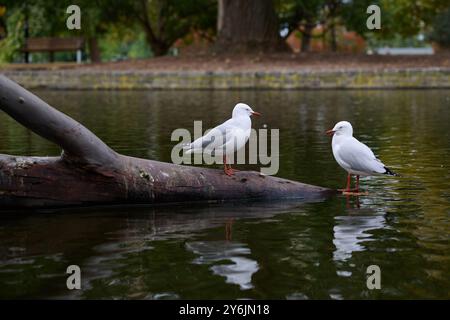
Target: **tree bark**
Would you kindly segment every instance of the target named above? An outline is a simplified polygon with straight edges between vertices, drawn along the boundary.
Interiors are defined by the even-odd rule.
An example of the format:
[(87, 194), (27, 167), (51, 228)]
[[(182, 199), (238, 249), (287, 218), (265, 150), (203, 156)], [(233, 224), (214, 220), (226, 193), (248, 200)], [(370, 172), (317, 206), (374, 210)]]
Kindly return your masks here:
[(228, 177), (220, 170), (178, 165), (130, 157), (118, 154), (86, 128), (71, 118), (53, 108), (37, 97), (4, 76), (0, 74), (0, 108), (21, 124), (43, 137), (59, 145), (63, 150), (61, 157), (28, 157), (5, 155), (0, 155), (0, 208), (39, 208), (112, 204), (149, 204), (200, 201), (223, 201), (253, 199), (263, 200), (284, 199), (320, 199), (335, 192), (332, 190), (270, 176), (263, 176), (256, 172), (237, 172), (233, 177)]
[[(162, 56), (167, 54), (172, 44), (172, 42), (164, 40), (162, 35), (157, 32), (159, 30), (154, 30), (150, 19), (148, 15), (148, 4), (146, 0), (141, 0), (139, 4), (139, 11), (135, 14), (138, 20), (141, 24), (143, 28), (146, 35), (146, 39), (148, 44), (151, 49), (154, 56)], [(161, 12), (158, 12), (158, 24), (161, 29), (163, 27)]]
[(311, 23), (307, 23), (306, 25), (305, 23), (304, 29), (302, 32), (301, 52), (308, 52), (310, 49), (311, 40), (312, 36), (313, 28), (314, 30), (315, 25)]
[(154, 56), (159, 57), (157, 56), (162, 56), (166, 55), (169, 51), (171, 44), (167, 43), (156, 38), (153, 33), (150, 26), (144, 26), (144, 29), (146, 33), (146, 39), (149, 46)]
[[(7, 28), (6, 23), (3, 18), (4, 17), (0, 16), (0, 41), (4, 39), (8, 36), (8, 32)], [(0, 6), (0, 11), (1, 9), (1, 4)]]
[(328, 18), (329, 22), (330, 38), (330, 48), (332, 52), (336, 52), (337, 50), (337, 38), (336, 31), (338, 12), (339, 11), (341, 6), (341, 2), (336, 0), (329, 0), (326, 5), (328, 8)]
[(88, 41), (89, 41), (89, 49), (91, 61), (93, 63), (100, 63), (101, 61), (101, 56), (100, 49), (98, 45), (98, 41), (96, 37), (90, 37)]
[(330, 47), (332, 52), (337, 52), (337, 47), (336, 30), (336, 26), (334, 22), (334, 20), (330, 26)]
[(287, 46), (279, 34), (279, 29), (278, 20), (274, 8), (272, 0), (219, 0), (218, 11), (218, 35), (216, 45), (216, 50), (221, 53), (238, 52), (271, 51), (287, 50)]

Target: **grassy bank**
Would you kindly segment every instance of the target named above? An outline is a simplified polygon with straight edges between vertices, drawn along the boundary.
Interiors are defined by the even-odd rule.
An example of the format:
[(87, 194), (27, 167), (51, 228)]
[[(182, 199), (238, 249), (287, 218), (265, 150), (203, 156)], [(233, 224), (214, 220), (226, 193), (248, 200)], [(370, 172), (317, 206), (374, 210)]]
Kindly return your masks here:
[(172, 89), (331, 89), (339, 88), (348, 89), (403, 88), (450, 88), (450, 54), (444, 54), (429, 56), (380, 56), (333, 54), (311, 54), (307, 55), (297, 54), (270, 55), (170, 57), (96, 64), (48, 64), (12, 65), (4, 66), (1, 72), (28, 88), (73, 89), (77, 90), (92, 89), (124, 90), (131, 89), (153, 89), (157, 90)]

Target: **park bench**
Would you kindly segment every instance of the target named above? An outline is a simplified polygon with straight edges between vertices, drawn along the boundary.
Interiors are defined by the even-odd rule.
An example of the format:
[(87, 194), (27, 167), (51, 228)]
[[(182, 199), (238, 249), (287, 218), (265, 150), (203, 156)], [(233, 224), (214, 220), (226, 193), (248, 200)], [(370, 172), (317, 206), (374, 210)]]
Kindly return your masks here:
[(54, 62), (54, 52), (71, 51), (76, 51), (76, 59), (77, 63), (81, 63), (81, 54), (84, 47), (84, 39), (79, 37), (75, 38), (65, 38), (43, 37), (37, 38), (28, 38), (25, 40), (25, 44), (23, 48), (22, 47), (22, 52), (28, 53), (37, 52), (49, 52), (50, 56), (50, 62)]

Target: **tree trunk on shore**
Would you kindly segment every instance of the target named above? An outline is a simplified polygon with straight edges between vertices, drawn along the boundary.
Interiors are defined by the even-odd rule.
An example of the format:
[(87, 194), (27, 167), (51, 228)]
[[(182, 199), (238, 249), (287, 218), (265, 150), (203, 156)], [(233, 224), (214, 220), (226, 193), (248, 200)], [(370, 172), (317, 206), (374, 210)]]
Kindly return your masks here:
[(163, 56), (167, 54), (171, 46), (170, 44), (160, 40), (155, 37), (150, 27), (144, 27), (145, 32), (146, 34), (146, 38), (148, 45), (149, 45), (154, 56), (158, 57), (159, 56)]
[(218, 35), (216, 44), (216, 48), (220, 53), (239, 52), (272, 51), (287, 50), (287, 46), (280, 36), (278, 21), (273, 4), (272, 0), (219, 0), (218, 13)]
[(310, 23), (306, 23), (308, 24), (305, 24), (304, 29), (302, 32), (301, 51), (302, 52), (307, 52), (310, 50), (310, 46), (311, 42), (313, 29), (315, 28), (315, 24)]
[(330, 48), (332, 52), (337, 52), (337, 47), (336, 30), (336, 26), (334, 22), (332, 22), (332, 23), (330, 26)]
[(98, 41), (96, 37), (91, 37), (88, 39), (89, 45), (89, 49), (91, 62), (94, 63), (100, 63), (101, 61), (101, 56), (100, 49), (98, 45)]
[(330, 38), (330, 48), (332, 52), (336, 52), (338, 48), (337, 47), (337, 37), (336, 33), (337, 21), (338, 13), (341, 8), (342, 3), (340, 2), (342, 1), (334, 0), (329, 0), (327, 1), (328, 15), (329, 24)]
[(71, 118), (53, 108), (37, 97), (4, 76), (0, 74), (0, 108), (20, 123), (37, 134), (60, 146), (63, 150), (61, 157), (28, 157), (5, 155), (0, 155), (0, 208), (38, 208), (109, 204), (149, 204), (200, 201), (221, 201), (254, 199), (265, 200), (293, 198), (304, 199), (319, 199), (335, 192), (329, 189), (313, 186), (270, 176), (263, 176), (256, 172), (237, 172), (233, 177), (228, 177), (220, 170), (189, 166), (184, 166), (124, 156), (115, 152), (89, 130)]

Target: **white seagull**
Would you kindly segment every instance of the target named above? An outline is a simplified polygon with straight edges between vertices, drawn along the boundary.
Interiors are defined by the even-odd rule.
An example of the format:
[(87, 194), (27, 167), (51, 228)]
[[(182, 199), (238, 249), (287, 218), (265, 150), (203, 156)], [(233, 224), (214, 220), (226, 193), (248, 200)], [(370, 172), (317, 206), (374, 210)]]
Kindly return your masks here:
[(255, 115), (260, 117), (260, 113), (253, 111), (251, 107), (243, 103), (238, 103), (234, 108), (232, 114), (232, 118), (218, 126), (210, 130), (208, 133), (194, 141), (187, 146), (183, 148), (186, 154), (197, 153), (208, 153), (214, 156), (219, 155), (223, 155), (224, 172), (229, 176), (233, 175), (234, 171), (229, 164), (227, 168), (227, 159), (237, 151), (244, 147), (250, 137), (251, 129), (251, 121), (250, 116)]
[(335, 159), (340, 166), (348, 172), (347, 185), (344, 192), (350, 192), (351, 175), (356, 175), (356, 188), (354, 191), (359, 192), (359, 177), (362, 176), (381, 175), (382, 174), (396, 176), (398, 175), (388, 168), (378, 159), (376, 157), (370, 148), (353, 137), (353, 129), (351, 124), (346, 121), (340, 121), (335, 125), (333, 129), (326, 131), (326, 134), (333, 136), (332, 141), (332, 150)]

